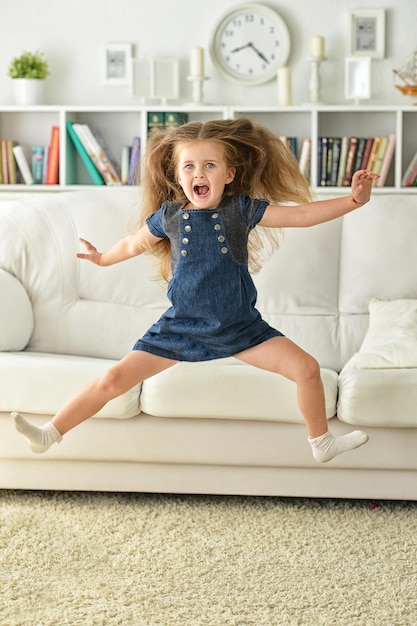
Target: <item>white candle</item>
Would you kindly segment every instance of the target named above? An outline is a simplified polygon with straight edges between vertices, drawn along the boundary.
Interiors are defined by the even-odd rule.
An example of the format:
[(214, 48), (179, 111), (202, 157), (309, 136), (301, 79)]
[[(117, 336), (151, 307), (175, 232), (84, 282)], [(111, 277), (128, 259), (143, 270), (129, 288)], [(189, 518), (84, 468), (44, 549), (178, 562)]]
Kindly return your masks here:
[(324, 59), (325, 55), (325, 39), (321, 36), (317, 35), (312, 37), (311, 42), (311, 54), (314, 59)]
[(282, 106), (288, 106), (292, 104), (292, 92), (291, 71), (289, 67), (282, 67), (278, 69), (277, 77), (278, 95), (278, 104)]
[(191, 49), (190, 62), (190, 75), (194, 77), (204, 77), (204, 49), (199, 47), (195, 47)]

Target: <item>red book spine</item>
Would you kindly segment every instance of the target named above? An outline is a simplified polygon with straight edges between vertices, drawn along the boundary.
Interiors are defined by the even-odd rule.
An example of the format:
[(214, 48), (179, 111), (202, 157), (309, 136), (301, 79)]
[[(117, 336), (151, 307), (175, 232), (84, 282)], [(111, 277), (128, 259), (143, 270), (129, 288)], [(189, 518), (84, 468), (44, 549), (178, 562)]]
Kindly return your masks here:
[(59, 180), (59, 127), (53, 125), (51, 133), (51, 140), (49, 148), (48, 159), (48, 163), (45, 184), (58, 184)]

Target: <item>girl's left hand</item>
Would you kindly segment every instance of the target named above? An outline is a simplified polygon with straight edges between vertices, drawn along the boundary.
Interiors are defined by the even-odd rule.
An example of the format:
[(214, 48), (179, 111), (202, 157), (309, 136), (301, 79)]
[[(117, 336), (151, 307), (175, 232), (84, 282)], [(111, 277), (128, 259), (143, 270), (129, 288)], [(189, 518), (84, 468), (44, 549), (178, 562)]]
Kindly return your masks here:
[(375, 174), (368, 170), (358, 170), (353, 174), (351, 186), (352, 197), (354, 198), (355, 203), (360, 205), (364, 204), (369, 201), (371, 195), (372, 185), (375, 180), (379, 178), (379, 174)]

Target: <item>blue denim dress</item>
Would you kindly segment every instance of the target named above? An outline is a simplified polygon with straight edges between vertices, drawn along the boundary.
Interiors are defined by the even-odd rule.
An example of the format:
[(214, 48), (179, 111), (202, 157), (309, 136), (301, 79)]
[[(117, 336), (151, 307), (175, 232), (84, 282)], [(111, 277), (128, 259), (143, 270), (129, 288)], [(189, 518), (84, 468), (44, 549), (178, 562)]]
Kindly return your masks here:
[(261, 219), (269, 202), (262, 200), (254, 200), (245, 195), (223, 199), (219, 207), (215, 209), (184, 209), (183, 203), (167, 202), (146, 221), (152, 235), (170, 239), (172, 275), (167, 294), (172, 305), (132, 348), (179, 361), (203, 361), (232, 356), (282, 333), (270, 327), (255, 308), (257, 293), (248, 269), (248, 253), (247, 246), (249, 232)]

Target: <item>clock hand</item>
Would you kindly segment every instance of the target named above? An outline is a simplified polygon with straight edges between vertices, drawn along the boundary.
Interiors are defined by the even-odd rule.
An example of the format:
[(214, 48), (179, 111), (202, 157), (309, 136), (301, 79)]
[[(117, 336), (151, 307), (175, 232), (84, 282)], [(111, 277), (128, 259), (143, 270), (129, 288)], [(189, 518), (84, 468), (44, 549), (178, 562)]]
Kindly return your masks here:
[(235, 53), (240, 51), (248, 47), (252, 47), (252, 44), (250, 43), (248, 43), (244, 45), (236, 48), (230, 51), (231, 53)]
[(253, 44), (251, 41), (248, 45), (250, 47), (254, 50), (259, 57), (267, 63), (269, 64), (270, 62)]

